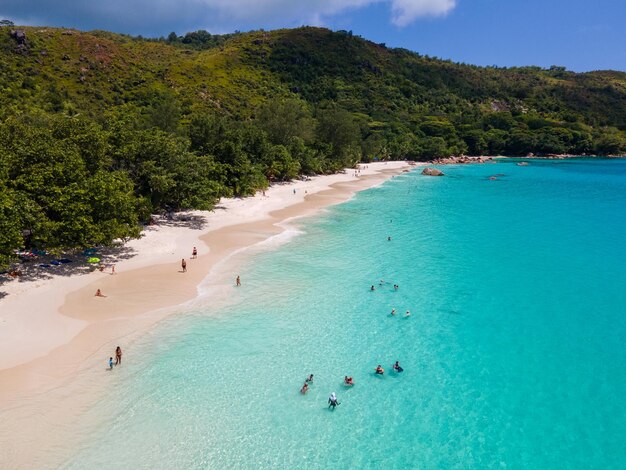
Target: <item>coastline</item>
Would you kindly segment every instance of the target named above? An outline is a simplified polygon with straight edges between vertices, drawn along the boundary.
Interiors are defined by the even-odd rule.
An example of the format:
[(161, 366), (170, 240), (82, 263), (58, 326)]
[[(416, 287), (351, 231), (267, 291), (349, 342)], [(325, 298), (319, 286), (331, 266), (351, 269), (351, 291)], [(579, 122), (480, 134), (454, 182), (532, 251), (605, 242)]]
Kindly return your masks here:
[[(0, 417), (5, 424), (0, 426), (0, 466), (11, 468), (43, 468), (62, 464), (53, 450), (69, 440), (81, 439), (73, 433), (74, 425), (100, 400), (106, 400), (111, 391), (111, 378), (103, 365), (118, 343), (123, 347), (125, 360), (132, 360), (133, 346), (149, 335), (161, 321), (172, 315), (190, 313), (198, 301), (218, 308), (236, 300), (234, 282), (239, 269), (256, 250), (272, 249), (275, 243), (265, 241), (293, 229), (292, 221), (316, 214), (328, 207), (347, 201), (360, 191), (374, 187), (410, 168), (404, 161), (363, 165), (358, 177), (353, 170), (270, 187), (266, 194), (244, 199), (224, 199), (215, 211), (192, 213), (205, 218), (204, 228), (193, 230), (182, 226), (174, 230), (151, 229), (144, 238), (130, 242), (138, 255), (116, 264), (116, 275), (95, 271), (90, 274), (56, 278), (17, 286), (13, 293), (0, 301), (3, 307), (0, 317), (0, 357), (4, 358), (0, 372)], [(26, 339), (31, 347), (12, 352), (18, 343)], [(187, 273), (179, 273), (181, 257), (187, 257)], [(198, 247), (198, 259), (188, 260), (193, 246)], [(93, 295), (100, 288), (108, 297), (98, 298)], [(3, 340), (14, 334), (12, 341)]]
[[(103, 346), (130, 333), (146, 332), (159, 321), (185, 303), (197, 298), (199, 286), (207, 284), (225, 298), (233, 283), (237, 261), (228, 269), (224, 262), (234, 255), (286, 230), (290, 219), (309, 216), (327, 207), (346, 201), (359, 191), (373, 187), (410, 167), (404, 162), (362, 164), (361, 174), (355, 177), (354, 170), (271, 187), (266, 194), (244, 199), (230, 199), (222, 202), (215, 211), (195, 214), (206, 219), (203, 229), (154, 230), (141, 239), (127, 244), (136, 247), (137, 256), (117, 263), (115, 276), (94, 270), (90, 274), (56, 278), (39, 282), (19, 283), (8, 287), (9, 295), (0, 301), (4, 306), (0, 321), (0, 398), (4, 402), (37, 393), (61, 383), (83, 368), (86, 361), (94, 357)], [(187, 258), (188, 268), (186, 273), (180, 273), (180, 258)], [(188, 260), (193, 245), (198, 247), (198, 259)], [(94, 297), (95, 289), (101, 289), (107, 298)], [(145, 247), (152, 247), (146, 254), (140, 250)]]

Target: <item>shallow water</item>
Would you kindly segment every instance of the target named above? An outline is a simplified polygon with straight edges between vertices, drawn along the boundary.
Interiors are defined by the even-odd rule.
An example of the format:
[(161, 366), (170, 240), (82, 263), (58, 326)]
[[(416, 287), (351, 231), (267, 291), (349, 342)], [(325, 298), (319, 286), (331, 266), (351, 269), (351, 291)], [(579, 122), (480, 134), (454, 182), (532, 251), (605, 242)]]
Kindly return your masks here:
[[(380, 187), (360, 193), (354, 199), (300, 225), (304, 233), (276, 251), (256, 255), (241, 274), (243, 286), (235, 291), (236, 303), (217, 312), (211, 306), (169, 319), (138, 343), (126, 347), (125, 365), (106, 377), (114, 393), (84, 415), (79, 439), (53, 452), (65, 456), (64, 468), (187, 468), (538, 468), (623, 468), (625, 452), (626, 340), (626, 160), (535, 162), (525, 168), (509, 163), (446, 167), (444, 178), (423, 177), (417, 172), (396, 177)], [(315, 373), (314, 383), (306, 397), (298, 392), (306, 375)], [(326, 408), (328, 394), (337, 392), (341, 404), (334, 412)], [(356, 385), (348, 390), (341, 383), (344, 375), (353, 375)], [(401, 375), (390, 371), (395, 359), (406, 369)], [(372, 372), (378, 363), (388, 370), (382, 378)], [(494, 182), (487, 177), (502, 173)]]

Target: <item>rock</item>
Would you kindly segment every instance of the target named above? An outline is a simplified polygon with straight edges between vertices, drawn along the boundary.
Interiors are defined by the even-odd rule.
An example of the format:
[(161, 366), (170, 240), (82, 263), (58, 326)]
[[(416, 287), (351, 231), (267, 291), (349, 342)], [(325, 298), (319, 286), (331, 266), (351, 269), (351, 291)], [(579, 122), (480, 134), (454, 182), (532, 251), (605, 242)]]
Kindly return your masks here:
[(435, 168), (433, 168), (427, 167), (429, 168), (425, 168), (422, 172), (423, 175), (434, 176), (444, 176), (444, 173), (441, 171)]
[(10, 33), (11, 37), (20, 45), (25, 45), (26, 43), (26, 32), (23, 30), (18, 29), (16, 30), (11, 30)]

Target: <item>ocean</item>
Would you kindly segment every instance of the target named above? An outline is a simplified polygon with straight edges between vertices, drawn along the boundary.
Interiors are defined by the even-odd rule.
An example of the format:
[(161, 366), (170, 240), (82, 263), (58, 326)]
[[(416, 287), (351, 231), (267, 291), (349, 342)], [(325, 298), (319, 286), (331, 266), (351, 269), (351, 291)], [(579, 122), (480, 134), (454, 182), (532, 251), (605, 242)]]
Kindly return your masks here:
[[(491, 164), (442, 167), (446, 177), (425, 177), (417, 171), (402, 174), (312, 218), (296, 222), (301, 234), (275, 249), (254, 254), (241, 272), (242, 286), (232, 291), (233, 302), (222, 308), (211, 304), (211, 299), (181, 315), (170, 317), (137, 343), (125, 347), (124, 364), (106, 377), (111, 394), (82, 417), (86, 424), (67, 445), (53, 451), (64, 455), (63, 469), (344, 469), (353, 468), (376, 469), (619, 469), (626, 460), (626, 160), (542, 160), (518, 167), (513, 159)], [(310, 372), (315, 377), (306, 396), (298, 392)], [(333, 410), (326, 406), (329, 394), (335, 391), (341, 404)], [(354, 377), (354, 387), (343, 386), (345, 374)], [(397, 359), (405, 370), (399, 374), (390, 367)], [(378, 363), (387, 371), (383, 376), (373, 373)]]

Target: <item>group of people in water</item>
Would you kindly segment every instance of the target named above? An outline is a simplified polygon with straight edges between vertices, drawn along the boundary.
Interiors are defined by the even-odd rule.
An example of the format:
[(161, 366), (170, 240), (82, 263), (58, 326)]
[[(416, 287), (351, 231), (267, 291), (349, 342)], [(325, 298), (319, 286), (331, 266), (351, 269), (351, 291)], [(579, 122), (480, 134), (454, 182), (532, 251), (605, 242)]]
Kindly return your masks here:
[[(310, 387), (313, 383), (314, 375), (310, 374), (305, 380), (303, 385), (300, 390), (300, 393), (304, 395), (308, 392)], [(332, 392), (328, 400), (328, 406), (334, 410), (336, 406), (340, 404), (337, 397), (335, 392)], [(355, 385), (353, 377), (345, 375), (343, 381), (343, 385), (347, 387), (351, 387)], [(392, 367), (392, 368), (396, 373), (400, 373), (404, 371), (404, 370), (400, 365), (399, 361), (396, 360)], [(373, 372), (377, 375), (384, 375), (385, 371), (379, 363)]]

